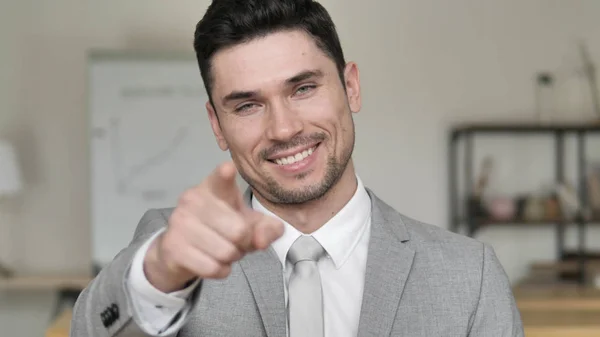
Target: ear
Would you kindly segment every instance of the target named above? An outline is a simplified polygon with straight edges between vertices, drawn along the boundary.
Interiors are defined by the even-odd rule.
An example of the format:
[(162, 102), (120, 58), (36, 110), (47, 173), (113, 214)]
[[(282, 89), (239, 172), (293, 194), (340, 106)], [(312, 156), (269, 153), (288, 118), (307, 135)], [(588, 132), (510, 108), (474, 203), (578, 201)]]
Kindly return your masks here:
[(362, 105), (360, 87), (360, 79), (359, 72), (357, 64), (353, 62), (348, 62), (345, 68), (344, 75), (346, 91), (348, 101), (350, 108), (353, 113), (358, 113), (360, 110)]
[(228, 150), (228, 145), (223, 135), (218, 117), (216, 111), (210, 101), (207, 101), (205, 105), (207, 110), (212, 129), (216, 139), (217, 143), (221, 150), (225, 151)]

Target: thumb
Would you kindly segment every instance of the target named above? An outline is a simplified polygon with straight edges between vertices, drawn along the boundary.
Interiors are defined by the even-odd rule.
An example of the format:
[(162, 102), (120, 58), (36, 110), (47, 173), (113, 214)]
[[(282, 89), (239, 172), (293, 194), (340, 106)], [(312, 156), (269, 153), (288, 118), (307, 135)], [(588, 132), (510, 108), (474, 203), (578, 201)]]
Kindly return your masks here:
[(282, 221), (269, 215), (264, 214), (253, 211), (258, 214), (253, 215), (255, 222), (254, 222), (253, 245), (255, 249), (263, 250), (269, 247), (269, 245), (282, 236), (284, 232), (284, 225)]

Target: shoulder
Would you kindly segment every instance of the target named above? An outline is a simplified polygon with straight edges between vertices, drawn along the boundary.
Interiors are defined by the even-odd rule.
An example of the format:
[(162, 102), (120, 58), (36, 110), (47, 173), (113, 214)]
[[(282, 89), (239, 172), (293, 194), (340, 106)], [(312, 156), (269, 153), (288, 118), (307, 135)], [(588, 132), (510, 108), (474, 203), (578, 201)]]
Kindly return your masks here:
[(476, 239), (455, 233), (441, 227), (420, 221), (399, 213), (399, 216), (406, 227), (411, 239), (406, 243), (421, 256), (421, 261), (425, 260), (432, 264), (437, 266), (442, 265), (453, 270), (458, 270), (467, 271), (476, 275), (482, 273), (486, 256), (493, 253), (492, 247)]
[(449, 231), (449, 230), (433, 224), (423, 222), (400, 213), (397, 214), (400, 217), (410, 236), (410, 240), (418, 247), (420, 245), (426, 247), (437, 246), (446, 250), (453, 250), (467, 252), (471, 253), (478, 252), (482, 253), (485, 248), (485, 244), (482, 242), (473, 238), (460, 234)]
[[(391, 241), (396, 245), (400, 242), (414, 253), (411, 270), (412, 280), (418, 284), (429, 284), (428, 289), (435, 292), (436, 296), (449, 291), (455, 294), (461, 294), (476, 301), (476, 297), (470, 296), (481, 292), (484, 279), (494, 279), (498, 284), (502, 283), (502, 289), (493, 291), (504, 292), (508, 287), (507, 277), (491, 246), (476, 239), (455, 233), (438, 226), (420, 221), (400, 213), (390, 206), (375, 197), (373, 201), (373, 220), (376, 220), (374, 225), (386, 228), (386, 232), (392, 233), (400, 239)], [(372, 232), (378, 229), (372, 228)]]
[(472, 271), (476, 270), (481, 268), (486, 254), (486, 250), (492, 250), (492, 248), (479, 240), (455, 233), (439, 226), (423, 222), (403, 214), (399, 212), (370, 192), (373, 203), (373, 218), (380, 218), (382, 222), (400, 236), (403, 242), (415, 251), (417, 259), (422, 262), (426, 262), (438, 265), (442, 264), (451, 268), (460, 266)]

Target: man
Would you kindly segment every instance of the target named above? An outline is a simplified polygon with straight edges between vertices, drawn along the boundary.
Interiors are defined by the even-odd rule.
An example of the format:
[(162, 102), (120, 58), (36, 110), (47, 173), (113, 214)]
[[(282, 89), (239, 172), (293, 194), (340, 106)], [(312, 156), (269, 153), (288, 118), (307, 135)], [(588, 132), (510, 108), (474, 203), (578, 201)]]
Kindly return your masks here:
[[(230, 152), (233, 163), (224, 163), (202, 182), (184, 193), (174, 209), (150, 210), (142, 217), (130, 245), (117, 255), (80, 296), (75, 307), (71, 336), (267, 336), (272, 337), (415, 336), (523, 336), (521, 321), (505, 274), (491, 247), (401, 215), (363, 186), (351, 159), (355, 137), (352, 114), (361, 110), (359, 73), (356, 63), (346, 63), (335, 28), (325, 8), (312, 0), (214, 0), (196, 29), (194, 45), (209, 100), (205, 106), (219, 147)], [(238, 172), (251, 186), (244, 195), (236, 188), (235, 177)]]

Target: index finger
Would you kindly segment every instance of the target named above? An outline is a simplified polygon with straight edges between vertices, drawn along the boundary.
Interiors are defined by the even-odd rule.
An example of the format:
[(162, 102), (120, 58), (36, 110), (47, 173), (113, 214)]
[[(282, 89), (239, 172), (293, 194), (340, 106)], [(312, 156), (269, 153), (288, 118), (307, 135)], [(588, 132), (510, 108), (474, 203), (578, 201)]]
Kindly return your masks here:
[(224, 201), (237, 210), (241, 210), (244, 206), (242, 194), (236, 182), (237, 170), (233, 162), (229, 161), (219, 165), (205, 180), (206, 186), (212, 193), (216, 197)]

